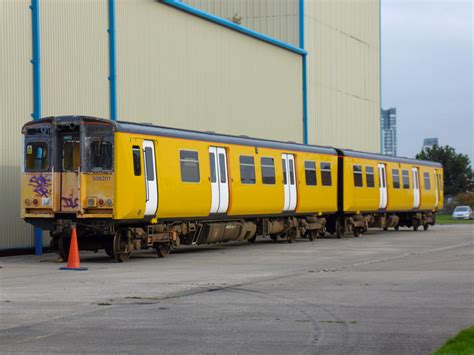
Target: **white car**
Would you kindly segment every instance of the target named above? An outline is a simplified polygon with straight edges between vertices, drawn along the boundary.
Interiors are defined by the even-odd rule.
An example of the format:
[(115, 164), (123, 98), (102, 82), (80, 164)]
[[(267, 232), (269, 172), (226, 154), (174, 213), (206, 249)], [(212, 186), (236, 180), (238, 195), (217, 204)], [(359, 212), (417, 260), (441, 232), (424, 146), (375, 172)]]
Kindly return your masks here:
[(468, 206), (459, 206), (454, 209), (452, 216), (453, 219), (472, 219), (473, 217), (473, 213), (472, 209)]

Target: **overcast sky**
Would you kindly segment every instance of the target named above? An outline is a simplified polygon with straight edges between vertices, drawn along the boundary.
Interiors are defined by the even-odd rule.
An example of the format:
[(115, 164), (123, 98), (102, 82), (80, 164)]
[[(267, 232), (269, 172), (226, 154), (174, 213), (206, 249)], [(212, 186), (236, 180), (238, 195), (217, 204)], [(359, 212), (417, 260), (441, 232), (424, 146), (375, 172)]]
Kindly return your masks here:
[(473, 65), (473, 0), (382, 0), (382, 108), (396, 107), (398, 119), (398, 155), (411, 157), (421, 150), (423, 138), (430, 137), (438, 137), (441, 145), (451, 145), (458, 151), (469, 155), (474, 168)]

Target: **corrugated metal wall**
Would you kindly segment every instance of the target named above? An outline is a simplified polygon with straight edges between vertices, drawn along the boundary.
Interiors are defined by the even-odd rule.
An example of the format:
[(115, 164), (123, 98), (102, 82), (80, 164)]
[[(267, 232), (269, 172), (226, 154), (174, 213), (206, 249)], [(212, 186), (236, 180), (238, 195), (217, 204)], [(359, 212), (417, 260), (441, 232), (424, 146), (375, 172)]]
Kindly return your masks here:
[(183, 0), (183, 2), (200, 9), (230, 20), (234, 18), (240, 18), (241, 25), (262, 33), (267, 34), (277, 39), (295, 46), (299, 46), (299, 9), (298, 0)]
[(42, 116), (77, 114), (104, 117), (109, 117), (108, 46), (108, 16), (106, 0), (40, 0), (40, 6), (42, 73)]
[[(305, 47), (308, 52), (308, 112), (309, 144), (329, 145), (375, 152), (380, 152), (380, 0), (305, 0)], [(183, 0), (189, 4), (222, 17), (230, 19), (236, 14), (242, 18), (242, 25), (299, 47), (299, 0)]]
[(380, 0), (315, 0), (305, 2), (305, 44), (308, 51), (308, 98), (310, 143), (335, 146), (380, 153)]
[[(301, 57), (297, 54), (206, 21), (153, 0), (127, 1), (116, 1), (118, 114), (119, 119), (180, 127), (297, 141), (302, 141), (301, 74)], [(75, 114), (109, 117), (109, 56), (107, 0), (40, 0), (42, 116)], [(30, 0), (2, 0), (0, 4), (0, 125), (1, 132), (0, 171), (0, 249), (32, 247), (34, 242), (32, 228), (20, 219), (19, 202), (19, 177), (22, 158), (21, 126), (30, 119), (33, 110), (32, 55), (32, 33)], [(45, 246), (50, 238), (44, 237)]]
[(0, 146), (0, 249), (30, 247), (33, 243), (32, 229), (20, 219), (20, 190), (19, 186), (20, 172), (20, 162), (22, 158), (22, 144), (20, 131), (23, 124), (32, 119), (31, 115), (33, 108), (32, 83), (32, 66), (29, 62), (32, 58), (32, 39), (30, 1), (26, 0), (8, 0), (0, 2), (0, 131), (1, 135)]
[(167, 126), (204, 130), (302, 142), (302, 75), (301, 56), (287, 50), (247, 36), (152, 0), (129, 1), (121, 0), (116, 5), (118, 112), (119, 119), (140, 122), (150, 122)]

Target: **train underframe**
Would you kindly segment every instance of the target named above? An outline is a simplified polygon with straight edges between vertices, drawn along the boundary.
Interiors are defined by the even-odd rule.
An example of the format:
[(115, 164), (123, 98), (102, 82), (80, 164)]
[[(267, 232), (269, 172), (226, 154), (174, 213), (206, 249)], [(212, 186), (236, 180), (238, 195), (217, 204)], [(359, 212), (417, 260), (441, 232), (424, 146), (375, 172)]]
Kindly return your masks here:
[(313, 240), (319, 236), (324, 235), (326, 219), (320, 216), (288, 216), (286, 217), (258, 218), (253, 219), (190, 221), (172, 221), (155, 224), (125, 224), (114, 221), (91, 221), (57, 220), (51, 231), (51, 240), (50, 249), (58, 254), (63, 260), (67, 260), (72, 228), (76, 228), (78, 239), (79, 249), (95, 251), (104, 249), (109, 256), (120, 262), (127, 261), (132, 251), (154, 248), (159, 257), (166, 257), (172, 248), (177, 248), (182, 245), (197, 245), (222, 243), (232, 241), (243, 241), (254, 242), (257, 236), (266, 236), (275, 241), (282, 239), (286, 240), (290, 243), (301, 237)]
[(400, 227), (404, 227), (413, 228), (415, 232), (421, 227), (426, 231), (430, 225), (435, 225), (435, 213), (428, 211), (422, 212), (405, 212), (383, 213), (358, 213), (330, 216), (327, 221), (326, 229), (331, 234), (335, 234), (339, 239), (347, 232), (352, 232), (355, 237), (359, 237), (370, 228), (380, 228), (386, 231), (391, 227), (398, 231)]
[(153, 248), (159, 257), (166, 257), (172, 249), (184, 245), (198, 245), (222, 243), (232, 241), (243, 241), (254, 242), (258, 236), (270, 237), (273, 241), (285, 240), (292, 244), (297, 238), (305, 238), (311, 240), (323, 237), (327, 234), (342, 238), (346, 232), (352, 232), (355, 237), (359, 237), (370, 228), (380, 228), (386, 231), (390, 228), (397, 230), (401, 227), (408, 227), (417, 230), (420, 226), (427, 230), (430, 225), (435, 225), (435, 217), (433, 212), (402, 212), (398, 213), (336, 214), (324, 216), (294, 216), (228, 220), (184, 221), (169, 221), (157, 224), (129, 223), (121, 223), (111, 220), (88, 221), (68, 220), (57, 220), (52, 228), (50, 249), (58, 254), (60, 258), (67, 260), (72, 227), (76, 228), (80, 250), (96, 251), (104, 249), (109, 256), (120, 262), (128, 261), (132, 251)]

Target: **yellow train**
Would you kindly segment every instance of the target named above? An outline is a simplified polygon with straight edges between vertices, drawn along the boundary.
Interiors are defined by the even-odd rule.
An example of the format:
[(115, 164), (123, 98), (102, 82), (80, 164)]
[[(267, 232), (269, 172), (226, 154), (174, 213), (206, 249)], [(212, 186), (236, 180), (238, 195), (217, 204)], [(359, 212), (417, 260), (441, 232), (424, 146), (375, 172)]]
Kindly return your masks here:
[(126, 261), (133, 250), (155, 248), (159, 256), (166, 256), (173, 246), (216, 243), (237, 240), (254, 241), (257, 235), (268, 236), (274, 240), (284, 238), (290, 242), (301, 236), (312, 240), (327, 233), (341, 235), (350, 230), (357, 236), (371, 227), (386, 228), (403, 226), (427, 228), (435, 222), (434, 214), (443, 204), (442, 166), (437, 163), (308, 145), (177, 129), (79, 116), (60, 116), (29, 122), (23, 128), (25, 144), (21, 202), (22, 216), (26, 221), (51, 233), (51, 248), (66, 260), (71, 227), (77, 227), (80, 250), (104, 250), (118, 261)]

